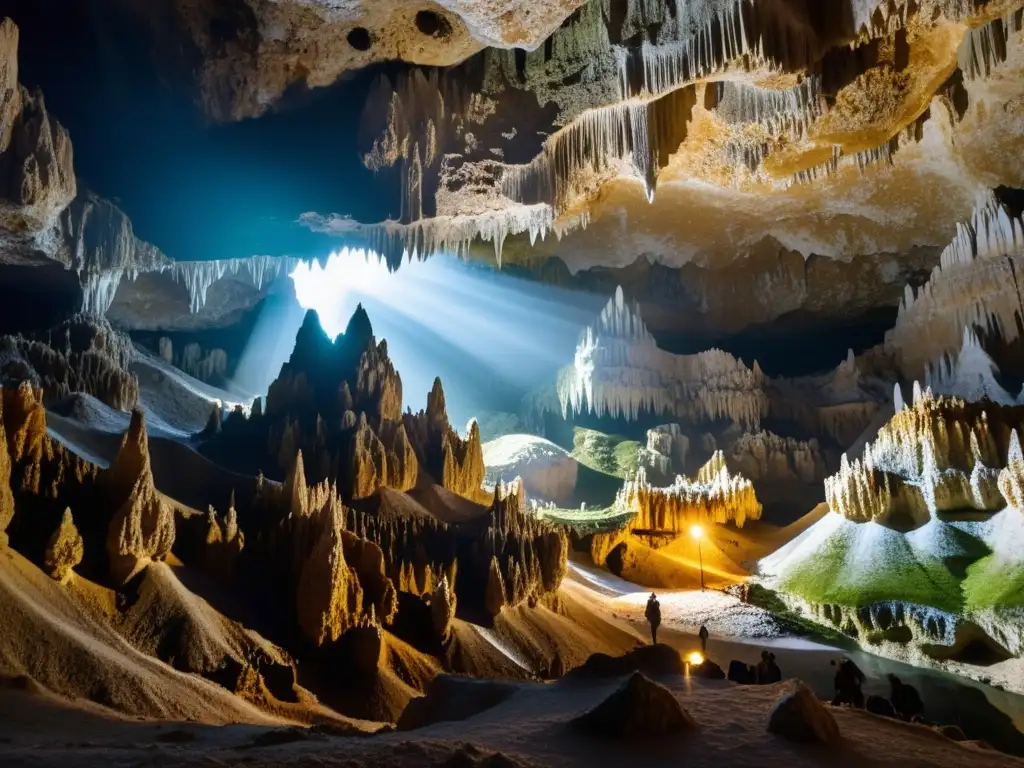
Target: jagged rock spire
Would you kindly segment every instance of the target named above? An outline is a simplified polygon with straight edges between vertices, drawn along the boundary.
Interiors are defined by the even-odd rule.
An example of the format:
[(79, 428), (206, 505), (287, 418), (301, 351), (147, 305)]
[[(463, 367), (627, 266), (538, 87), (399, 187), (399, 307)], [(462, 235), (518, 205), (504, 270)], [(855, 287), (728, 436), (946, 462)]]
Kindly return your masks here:
[(123, 581), (151, 559), (160, 559), (170, 552), (175, 536), (174, 512), (155, 489), (150, 463), (148, 440), (143, 412), (137, 408), (132, 414), (130, 425), (112, 465), (103, 474), (102, 479), (117, 509), (108, 527), (107, 548), (112, 578), (117, 582)]

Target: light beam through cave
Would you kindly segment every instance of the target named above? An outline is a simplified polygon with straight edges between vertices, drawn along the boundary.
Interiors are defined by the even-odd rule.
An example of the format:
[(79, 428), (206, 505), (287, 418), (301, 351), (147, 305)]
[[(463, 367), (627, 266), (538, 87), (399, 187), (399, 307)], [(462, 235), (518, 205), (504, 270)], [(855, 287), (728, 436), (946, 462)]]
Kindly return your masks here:
[(402, 373), (404, 403), (415, 410), (422, 408), (435, 376), (442, 377), (450, 411), (457, 423), (486, 411), (518, 411), (518, 400), (573, 355), (579, 331), (599, 308), (606, 297), (530, 282), (449, 256), (439, 256), (423, 261), (409, 260), (393, 274), (374, 254), (346, 248), (331, 255), (324, 263), (300, 264), (292, 274), (297, 301), (303, 309), (315, 309), (326, 332), (333, 337), (342, 332), (358, 303), (362, 303), (371, 317), (377, 339), (386, 338), (391, 358)]

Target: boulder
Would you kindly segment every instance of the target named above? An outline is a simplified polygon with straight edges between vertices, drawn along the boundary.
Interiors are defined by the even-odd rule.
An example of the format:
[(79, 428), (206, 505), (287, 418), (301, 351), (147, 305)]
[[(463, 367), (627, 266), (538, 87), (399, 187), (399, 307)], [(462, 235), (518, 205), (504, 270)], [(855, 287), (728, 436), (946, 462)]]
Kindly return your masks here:
[(800, 681), (794, 681), (793, 686), (779, 698), (770, 712), (767, 728), (769, 732), (793, 741), (832, 743), (840, 738), (839, 728), (832, 714), (817, 698), (810, 688)]
[(669, 646), (660, 644), (639, 646), (623, 655), (616, 657), (601, 653), (592, 654), (583, 665), (567, 673), (566, 679), (587, 678), (606, 678), (624, 675), (637, 671), (653, 677), (660, 677), (668, 675), (682, 675), (684, 671), (684, 663), (678, 652)]

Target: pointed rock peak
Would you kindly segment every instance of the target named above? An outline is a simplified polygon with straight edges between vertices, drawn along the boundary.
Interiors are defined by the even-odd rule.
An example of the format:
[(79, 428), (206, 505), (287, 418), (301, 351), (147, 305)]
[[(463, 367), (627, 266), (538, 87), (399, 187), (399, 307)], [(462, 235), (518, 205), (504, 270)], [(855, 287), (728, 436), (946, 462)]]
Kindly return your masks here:
[(850, 370), (854, 369), (856, 365), (854, 352), (852, 348), (848, 348), (848, 354), (847, 352), (846, 362), (847, 366)]
[(913, 405), (916, 406), (920, 403), (923, 397), (921, 385), (919, 381), (915, 380), (913, 384)]
[(1011, 433), (1009, 446), (1007, 464), (1024, 464), (1024, 453), (1022, 450), (1017, 430), (1013, 429)]
[(617, 285), (614, 297), (615, 307), (621, 310), (625, 307), (625, 302), (624, 293), (621, 285)]
[(899, 413), (905, 409), (905, 405), (900, 384), (897, 381), (894, 386), (894, 405), (895, 413)]
[(304, 471), (304, 464), (301, 448), (296, 454), (294, 463), (286, 479), (285, 488), (286, 495), (290, 501), (289, 512), (294, 516), (303, 515), (305, 509), (307, 493), (307, 486)]
[(436, 377), (427, 399), (427, 413), (435, 415), (446, 413), (446, 402), (442, 384), (440, 377)]
[(302, 370), (315, 367), (324, 349), (330, 347), (330, 340), (320, 323), (318, 314), (313, 310), (308, 310), (301, 326), (296, 335), (295, 344), (289, 362), (292, 367)]
[(360, 302), (356, 308), (346, 327), (344, 334), (346, 340), (363, 342), (360, 346), (361, 349), (373, 336), (373, 331), (371, 323), (367, 313)]

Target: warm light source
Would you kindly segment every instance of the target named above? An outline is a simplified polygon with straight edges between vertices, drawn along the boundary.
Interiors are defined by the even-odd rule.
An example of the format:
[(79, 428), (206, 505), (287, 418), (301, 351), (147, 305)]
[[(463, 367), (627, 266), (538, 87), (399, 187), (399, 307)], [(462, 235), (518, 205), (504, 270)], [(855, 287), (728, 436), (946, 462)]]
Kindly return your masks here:
[(704, 532), (700, 525), (695, 524), (690, 527), (689, 531), (692, 538), (696, 540), (700, 540), (703, 536)]
[(704, 656), (699, 651), (695, 651), (690, 653), (687, 657), (687, 661), (690, 665), (695, 666), (699, 666), (703, 664), (704, 660)]

